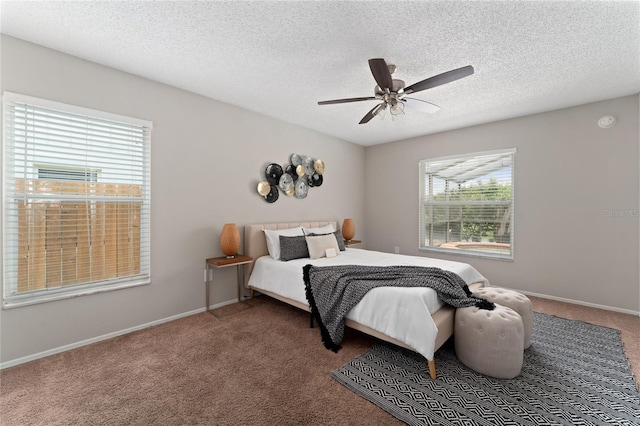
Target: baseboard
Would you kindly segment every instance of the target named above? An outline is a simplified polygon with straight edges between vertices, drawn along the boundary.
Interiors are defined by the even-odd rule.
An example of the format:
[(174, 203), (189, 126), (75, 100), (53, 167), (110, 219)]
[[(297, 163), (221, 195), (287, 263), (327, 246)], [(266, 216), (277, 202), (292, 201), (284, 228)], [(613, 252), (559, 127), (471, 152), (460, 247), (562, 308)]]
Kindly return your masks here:
[[(30, 355), (0, 363), (0, 370), (56, 354), (87, 345), (91, 344), (151, 327), (200, 313), (205, 312), (205, 307), (171, 316), (125, 329), (116, 331), (92, 338), (69, 344)], [(223, 302), (210, 306), (210, 309), (214, 309), (238, 302), (234, 299), (229, 301)]]
[(511, 289), (523, 294), (541, 298), (545, 299), (558, 301), (572, 304), (595, 308), (610, 311), (628, 314), (636, 316), (640, 316), (640, 311), (637, 311), (626, 309), (591, 303), (578, 300), (571, 299), (553, 296), (526, 291), (518, 289)]
[[(171, 316), (140, 325), (110, 333), (93, 338), (55, 348), (34, 354), (1, 363), (0, 364), (0, 370), (63, 352), (73, 349), (119, 336), (168, 322), (189, 316), (200, 313), (205, 311), (205, 307), (195, 310)], [(546, 299), (579, 305), (638, 316), (640, 316), (640, 311), (636, 311), (592, 303), (531, 292), (518, 289), (512, 289), (523, 294)], [(238, 302), (234, 299), (210, 306), (210, 309), (215, 309)]]

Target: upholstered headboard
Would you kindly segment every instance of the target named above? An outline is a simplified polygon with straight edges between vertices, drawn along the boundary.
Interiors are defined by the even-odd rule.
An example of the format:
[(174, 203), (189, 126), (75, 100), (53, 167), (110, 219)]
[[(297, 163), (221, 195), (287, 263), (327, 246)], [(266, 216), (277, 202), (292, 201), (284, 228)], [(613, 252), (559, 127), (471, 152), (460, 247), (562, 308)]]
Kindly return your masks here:
[[(254, 261), (260, 257), (268, 254), (265, 235), (263, 231), (266, 229), (271, 230), (287, 229), (299, 226), (308, 227), (320, 227), (328, 224), (332, 224), (334, 229), (338, 229), (336, 221), (310, 221), (308, 222), (274, 223), (245, 225), (245, 240), (244, 242), (245, 254), (252, 257)], [(253, 269), (253, 263), (247, 265), (245, 276), (245, 286)]]

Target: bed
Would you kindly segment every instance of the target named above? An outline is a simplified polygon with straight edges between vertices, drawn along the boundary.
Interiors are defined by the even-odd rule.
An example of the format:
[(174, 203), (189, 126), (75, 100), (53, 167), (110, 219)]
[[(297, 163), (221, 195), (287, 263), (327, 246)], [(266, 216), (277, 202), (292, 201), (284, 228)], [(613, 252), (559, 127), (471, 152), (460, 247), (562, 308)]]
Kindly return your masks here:
[[(265, 231), (280, 231), (300, 227), (317, 229), (329, 225), (338, 230), (337, 223), (332, 221), (254, 224), (245, 226), (245, 253), (253, 258), (253, 262), (247, 265), (245, 285), (252, 293), (256, 291), (306, 311), (311, 310), (306, 300), (302, 269), (307, 263), (320, 266), (354, 264), (386, 266), (397, 265), (432, 266), (452, 271), (461, 276), (471, 289), (487, 285), (487, 279), (468, 264), (429, 258), (386, 253), (348, 247), (335, 257), (315, 259), (303, 258), (284, 261), (272, 258), (269, 253)], [(430, 375), (433, 380), (436, 376), (434, 353), (453, 333), (455, 308), (442, 304), (434, 290), (425, 287), (413, 288), (382, 287), (371, 290), (346, 316), (346, 326), (419, 353), (427, 359)]]

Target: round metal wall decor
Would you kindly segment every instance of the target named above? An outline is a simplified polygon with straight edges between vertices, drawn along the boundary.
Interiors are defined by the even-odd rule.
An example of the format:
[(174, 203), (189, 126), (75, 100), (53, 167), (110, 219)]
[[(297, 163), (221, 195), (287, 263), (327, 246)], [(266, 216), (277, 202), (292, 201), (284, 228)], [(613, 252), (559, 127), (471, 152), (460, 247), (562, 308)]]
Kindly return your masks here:
[(293, 179), (293, 181), (296, 181), (298, 179), (298, 175), (296, 172), (296, 166), (294, 166), (291, 164), (289, 164), (285, 169), (285, 173), (290, 174)]
[(305, 171), (306, 176), (310, 176), (315, 173), (314, 166), (314, 160), (310, 157), (305, 157), (303, 160), (303, 164)]
[(323, 175), (317, 174), (319, 173), (314, 173), (314, 174), (308, 177), (308, 185), (311, 187), (318, 187), (322, 185), (323, 181)]
[(290, 174), (284, 173), (280, 178), (278, 186), (283, 192), (287, 193), (290, 189), (294, 187), (294, 183), (293, 179)]
[(323, 161), (319, 159), (314, 159), (310, 156), (293, 153), (290, 157), (290, 164), (286, 164), (282, 166), (276, 163), (271, 163), (267, 165), (264, 171), (265, 180), (258, 182), (257, 187), (258, 194), (268, 203), (273, 203), (278, 200), (281, 191), (288, 196), (292, 196), (299, 199), (307, 198), (309, 188), (318, 187), (323, 184), (323, 176), (325, 169), (325, 165)]
[(291, 164), (295, 167), (302, 164), (303, 160), (303, 159), (300, 155), (296, 154), (292, 154), (291, 157)]
[(304, 198), (307, 196), (309, 187), (306, 180), (304, 179), (298, 179), (295, 184), (295, 197), (298, 198)]
[(272, 163), (267, 166), (265, 170), (265, 174), (266, 178), (270, 185), (278, 185), (280, 178), (284, 172), (281, 166), (275, 163)]
[(279, 196), (278, 186), (272, 186), (270, 191), (269, 194), (264, 197), (265, 200), (269, 203), (273, 203), (278, 200)]
[(258, 183), (257, 188), (258, 193), (262, 196), (264, 196), (268, 195), (271, 190), (271, 185), (266, 181), (262, 181)]

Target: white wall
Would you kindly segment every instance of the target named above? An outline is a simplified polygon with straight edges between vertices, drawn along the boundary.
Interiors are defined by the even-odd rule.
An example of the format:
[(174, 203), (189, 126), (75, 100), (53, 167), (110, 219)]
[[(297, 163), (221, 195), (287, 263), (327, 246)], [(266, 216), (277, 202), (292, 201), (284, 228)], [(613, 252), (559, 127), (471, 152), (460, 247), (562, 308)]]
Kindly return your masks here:
[[(205, 304), (205, 289), (203, 281), (204, 259), (222, 255), (217, 244), (223, 223), (234, 222), (240, 226), (249, 223), (331, 219), (341, 222), (346, 217), (353, 217), (356, 223), (363, 224), (364, 188), (364, 148), (312, 131), (275, 120), (200, 96), (2, 35), (0, 87), (2, 91), (9, 91), (149, 120), (154, 123), (152, 138), (152, 283), (146, 286), (7, 310), (0, 311), (0, 362), (6, 363), (16, 359), (203, 308)], [(302, 200), (283, 196), (275, 203), (269, 205), (256, 193), (256, 185), (263, 177), (264, 168), (269, 162), (286, 163), (293, 152), (324, 160), (326, 167), (323, 186), (310, 189), (308, 197)], [(212, 304), (220, 304), (236, 298), (234, 267), (215, 271), (215, 281), (212, 287)], [(358, 237), (364, 237), (364, 230), (359, 228)]]
[[(366, 185), (365, 204), (368, 249), (392, 252), (398, 245), (403, 253), (462, 261), (472, 264), (495, 285), (632, 312), (640, 312), (639, 244), (639, 196), (639, 135), (638, 96), (634, 95), (586, 105), (391, 143), (367, 148), (365, 165)], [(418, 162), (422, 159), (513, 147), (517, 148), (515, 160), (515, 261), (488, 260), (459, 255), (436, 255), (418, 250)], [(618, 118), (617, 126), (602, 130), (596, 123), (598, 118), (609, 113)], [(632, 211), (632, 216), (608, 216), (607, 211)]]

